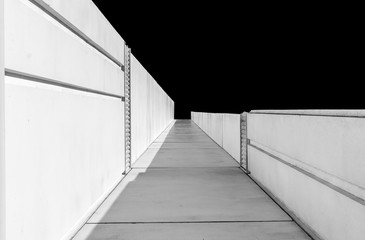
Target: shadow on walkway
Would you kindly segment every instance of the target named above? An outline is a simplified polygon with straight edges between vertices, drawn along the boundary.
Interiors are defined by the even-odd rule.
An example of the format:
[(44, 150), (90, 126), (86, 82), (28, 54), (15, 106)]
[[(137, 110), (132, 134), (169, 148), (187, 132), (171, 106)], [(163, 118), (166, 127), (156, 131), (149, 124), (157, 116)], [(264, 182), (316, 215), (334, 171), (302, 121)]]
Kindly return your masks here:
[(166, 129), (134, 164), (132, 170), (109, 196), (80, 231), (74, 239), (139, 239), (143, 240), (156, 239), (197, 239), (201, 240), (222, 239), (245, 239), (276, 240), (310, 239), (283, 210), (276, 205), (253, 181), (240, 170), (237, 162), (227, 153), (206, 135), (203, 131), (190, 120), (177, 120), (174, 124)]

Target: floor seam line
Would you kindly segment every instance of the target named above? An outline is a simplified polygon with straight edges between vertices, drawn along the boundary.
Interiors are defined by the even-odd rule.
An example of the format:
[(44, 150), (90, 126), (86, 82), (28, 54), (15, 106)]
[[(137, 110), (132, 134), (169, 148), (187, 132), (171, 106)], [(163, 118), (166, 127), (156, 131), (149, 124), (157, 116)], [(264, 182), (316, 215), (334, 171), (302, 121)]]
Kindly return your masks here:
[(173, 221), (167, 222), (169, 221), (157, 222), (109, 222), (89, 222), (85, 224), (92, 224), (96, 225), (98, 224), (102, 225), (115, 224), (115, 225), (120, 224), (205, 224), (224, 223), (277, 223), (284, 222), (282, 223), (289, 222), (295, 222), (292, 220), (249, 220), (245, 221)]
[(217, 168), (221, 169), (222, 168), (231, 169), (235, 169), (239, 168), (234, 166), (232, 167), (223, 167), (219, 166), (215, 167), (207, 167), (203, 166), (201, 167), (133, 167), (133, 169), (149, 169), (153, 168), (158, 169), (156, 168), (163, 169), (172, 169), (176, 168), (180, 169), (189, 168), (195, 168), (193, 169), (200, 168), (202, 169), (207, 168)]

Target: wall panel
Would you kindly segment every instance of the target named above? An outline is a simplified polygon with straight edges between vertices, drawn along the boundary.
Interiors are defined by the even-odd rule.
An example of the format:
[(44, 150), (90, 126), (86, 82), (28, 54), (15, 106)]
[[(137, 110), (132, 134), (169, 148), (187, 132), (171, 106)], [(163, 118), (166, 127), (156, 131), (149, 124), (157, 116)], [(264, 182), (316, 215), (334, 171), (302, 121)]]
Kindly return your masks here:
[(364, 112), (358, 112), (351, 116), (351, 111), (292, 111), (253, 111), (248, 117), (248, 136), (250, 140), (249, 151), (249, 168), (253, 177), (277, 197), (292, 212), (323, 239), (362, 239), (365, 233), (363, 225), (365, 221), (365, 165), (363, 160), (365, 139), (362, 133), (365, 129)]
[(224, 114), (223, 117), (223, 148), (238, 162), (240, 162), (240, 115), (238, 114)]
[[(124, 41), (122, 38), (109, 22), (91, 0), (43, 0), (31, 0), (42, 4), (42, 2), (59, 13), (62, 17), (66, 19), (78, 29), (86, 35), (102, 48), (124, 65)], [(123, 8), (120, 9), (123, 14)], [(123, 19), (122, 13), (120, 18)]]
[[(0, 0), (0, 71), (0, 124), (0, 239), (70, 239), (122, 178), (125, 166), (125, 112), (123, 98), (124, 94), (124, 73), (120, 67), (124, 62), (124, 41), (97, 8), (91, 0)], [(174, 117), (174, 103), (171, 99), (136, 59), (132, 56), (131, 82), (132, 144), (132, 157), (134, 162), (161, 132), (171, 123)], [(3, 9), (3, 2), (5, 7), (5, 15)]]
[[(1, 174), (6, 180), (6, 202), (6, 214), (0, 213), (1, 217), (6, 217), (6, 239), (53, 239), (70, 238), (121, 178), (124, 167), (124, 104), (121, 98), (124, 94), (124, 73), (119, 65), (124, 63), (124, 41), (90, 0), (70, 0), (66, 1), (48, 0), (4, 0), (5, 12), (4, 16), (5, 36), (1, 34), (2, 47), (1, 58), (5, 62), (6, 74), (5, 92), (1, 92), (1, 97), (5, 96), (5, 110), (0, 105), (1, 117), (5, 117), (6, 130), (4, 148), (1, 152), (6, 158), (0, 157), (2, 164), (6, 163), (6, 174)], [(101, 92), (114, 97), (88, 92), (88, 90)], [(67, 87), (71, 85), (82, 90), (74, 90)], [(0, 121), (1, 138), (4, 132), (1, 127), (4, 124)], [(62, 87), (51, 84), (66, 85)], [(49, 82), (41, 83), (45, 79)]]
[(136, 58), (132, 54), (131, 66), (132, 70), (131, 81), (131, 87), (132, 97), (131, 101), (132, 107), (131, 106), (132, 126), (132, 162), (135, 162), (138, 158), (159, 135), (171, 122), (174, 118), (174, 103)]
[(102, 96), (14, 78), (6, 77), (6, 139), (7, 205), (8, 239), (45, 239), (58, 239), (63, 236), (116, 181), (120, 180), (124, 165), (124, 136), (123, 127), (124, 119), (123, 102), (117, 98)]
[(14, 70), (28, 74), (44, 77), (58, 81), (119, 95), (124, 95), (124, 75), (119, 66), (89, 45), (29, 1), (25, 0), (5, 0), (5, 67)]

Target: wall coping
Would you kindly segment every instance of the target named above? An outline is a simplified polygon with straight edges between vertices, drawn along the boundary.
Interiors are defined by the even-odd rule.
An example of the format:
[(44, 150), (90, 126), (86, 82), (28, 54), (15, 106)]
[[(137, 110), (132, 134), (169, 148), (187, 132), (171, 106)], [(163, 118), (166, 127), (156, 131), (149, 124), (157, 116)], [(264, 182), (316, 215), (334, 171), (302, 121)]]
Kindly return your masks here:
[(334, 110), (323, 109), (319, 110), (308, 110), (303, 110), (297, 109), (299, 110), (253, 110), (248, 113), (251, 114), (263, 114), (284, 115), (295, 115), (299, 116), (303, 115), (310, 116), (318, 116), (337, 117), (350, 117), (365, 118), (365, 110), (360, 109), (358, 110), (342, 110), (338, 109)]

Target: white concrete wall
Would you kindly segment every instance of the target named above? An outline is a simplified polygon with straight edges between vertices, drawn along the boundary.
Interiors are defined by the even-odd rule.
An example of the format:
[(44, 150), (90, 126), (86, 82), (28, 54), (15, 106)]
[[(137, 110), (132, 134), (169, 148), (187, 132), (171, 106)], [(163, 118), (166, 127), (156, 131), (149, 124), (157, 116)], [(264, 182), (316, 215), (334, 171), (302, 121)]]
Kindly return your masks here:
[(221, 114), (211, 114), (209, 117), (209, 124), (208, 129), (210, 137), (221, 146), (223, 146), (223, 115)]
[[(45, 13), (39, 8), (27, 0), (5, 0), (5, 48), (6, 68), (30, 74), (44, 77), (67, 83), (120, 95), (124, 92), (124, 85), (123, 83), (124, 75), (119, 66), (103, 55), (99, 52)], [(80, 5), (79, 8), (72, 9), (76, 14), (89, 10)], [(114, 29), (110, 34), (116, 34)], [(78, 15), (80, 19), (84, 15)], [(98, 15), (89, 17), (96, 18)]]
[[(269, 112), (261, 111), (254, 111), (248, 115), (248, 136), (250, 140), (249, 153), (249, 169), (253, 177), (266, 187), (306, 224), (324, 239), (332, 240), (343, 239), (363, 239), (365, 235), (365, 208), (364, 204), (365, 194), (365, 164), (364, 160), (365, 152), (364, 144), (365, 140), (365, 111), (273, 111)], [(348, 196), (361, 199), (359, 203)], [(295, 166), (298, 170), (289, 166)], [(307, 114), (320, 115), (315, 116)]]
[(238, 162), (240, 162), (240, 115), (238, 114), (224, 114), (223, 117), (223, 148)]
[[(68, 239), (117, 182), (121, 179), (124, 168), (124, 103), (118, 98), (82, 91), (6, 76), (5, 81), (5, 108), (4, 112), (6, 129), (5, 134), (6, 188), (6, 239)], [(10, 70), (28, 74), (111, 94), (124, 96), (124, 74), (118, 65), (29, 1), (25, 0), (5, 0), (5, 40), (5, 67)], [(106, 20), (90, 0), (53, 1), (49, 0), (42, 4), (47, 4), (102, 47), (111, 55), (124, 63), (124, 41)], [(1, 76), (0, 87), (3, 81)]]
[(135, 57), (132, 54), (131, 63), (131, 67), (132, 71), (131, 76), (131, 124), (132, 136), (131, 134), (132, 163), (135, 162), (148, 147), (174, 119), (174, 103), (168, 95), (163, 90)]
[(225, 150), (239, 163), (240, 161), (240, 115), (238, 114), (209, 113), (198, 112), (191, 112), (191, 119), (210, 137), (219, 145)]
[(14, 78), (6, 77), (6, 83), (5, 106), (6, 142), (7, 202), (7, 239), (59, 239), (67, 233), (83, 216), (104, 193), (120, 179), (124, 170), (124, 134), (123, 129), (124, 123), (123, 104), (120, 99), (109, 97), (101, 97), (96, 94), (77, 91)]
[(5, 240), (5, 179), (6, 181), (5, 174), (5, 120), (4, 97), (4, 4), (3, 0), (0, 0), (0, 240)]
[[(38, 2), (43, 2), (53, 9), (70, 22), (78, 29), (86, 35), (111, 55), (124, 65), (124, 41), (118, 33), (91, 0), (86, 0), (39, 0), (35, 0)], [(123, 8), (121, 8), (121, 13), (120, 18), (123, 19)]]

